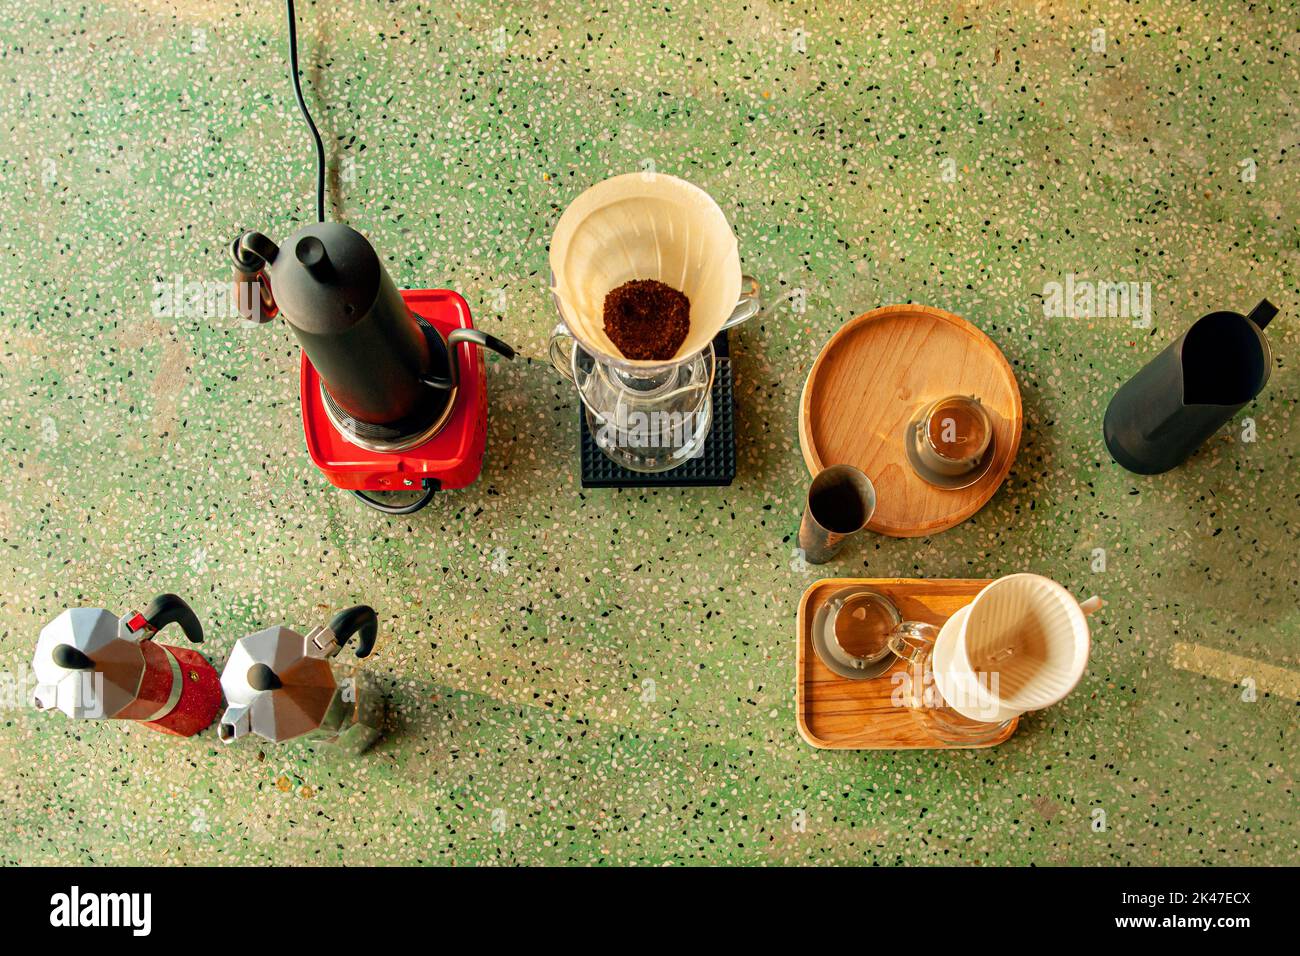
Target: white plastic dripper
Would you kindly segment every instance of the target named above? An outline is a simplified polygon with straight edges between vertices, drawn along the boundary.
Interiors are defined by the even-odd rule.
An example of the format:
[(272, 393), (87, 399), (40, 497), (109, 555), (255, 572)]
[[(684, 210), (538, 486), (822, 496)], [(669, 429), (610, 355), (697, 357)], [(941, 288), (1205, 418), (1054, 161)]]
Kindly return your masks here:
[(1083, 675), (1090, 650), (1090, 633), (1085, 617), (1103, 605), (1096, 596), (1081, 604), (1058, 583), (1036, 574), (1020, 573), (998, 579), (984, 588), (971, 604), (957, 611), (943, 627), (935, 644), (933, 665), (935, 682), (948, 705), (963, 715), (978, 721), (999, 722), (1057, 703), (1072, 691)]
[(690, 330), (672, 361), (680, 361), (704, 349), (732, 317), (743, 287), (737, 240), (720, 207), (705, 191), (681, 179), (660, 173), (631, 173), (607, 179), (583, 192), (563, 213), (552, 238), (549, 256), (554, 294), (568, 332), (590, 353), (631, 369), (663, 367), (664, 362), (626, 359), (604, 332), (603, 307), (607, 293), (631, 280), (658, 280), (684, 293), (690, 301)]

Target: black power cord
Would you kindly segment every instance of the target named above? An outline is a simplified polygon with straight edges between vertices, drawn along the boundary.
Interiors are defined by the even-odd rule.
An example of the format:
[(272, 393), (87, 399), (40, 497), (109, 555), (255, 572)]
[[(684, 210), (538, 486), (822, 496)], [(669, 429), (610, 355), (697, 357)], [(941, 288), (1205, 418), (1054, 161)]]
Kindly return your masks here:
[(288, 23), (289, 51), (292, 82), (298, 106), (314, 140), (317, 164), (316, 205), (318, 222), (325, 222), (325, 153), (322, 139), (309, 111), (304, 98), (299, 73), (297, 42), (296, 17), (293, 0), (286, 0), (286, 11)]
[(353, 490), (352, 494), (368, 506), (375, 510), (388, 515), (408, 515), (419, 511), (431, 501), (439, 489), (439, 482), (435, 479), (425, 478), (423, 482), (424, 493), (420, 497), (409, 503), (397, 505), (381, 502), (360, 490)]

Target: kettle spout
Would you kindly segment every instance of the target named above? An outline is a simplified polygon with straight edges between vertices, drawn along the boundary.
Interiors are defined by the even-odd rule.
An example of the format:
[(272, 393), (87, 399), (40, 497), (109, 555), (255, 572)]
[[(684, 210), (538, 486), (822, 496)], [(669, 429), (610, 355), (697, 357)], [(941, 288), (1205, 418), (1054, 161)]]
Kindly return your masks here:
[(229, 743), (249, 733), (251, 729), (250, 710), (248, 705), (230, 706), (223, 715), (218, 727), (218, 736), (223, 743)]

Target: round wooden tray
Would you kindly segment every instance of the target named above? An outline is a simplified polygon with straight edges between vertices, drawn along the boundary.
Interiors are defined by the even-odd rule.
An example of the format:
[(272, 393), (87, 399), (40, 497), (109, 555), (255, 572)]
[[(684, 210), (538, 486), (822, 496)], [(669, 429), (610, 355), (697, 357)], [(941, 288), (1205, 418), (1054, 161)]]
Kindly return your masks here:
[[(893, 305), (879, 308), (849, 321), (827, 342), (811, 369), (802, 394), (799, 419), (800, 442), (805, 462), (813, 476), (830, 464), (853, 464), (866, 473), (876, 487), (879, 505), (867, 528), (893, 537), (915, 537), (943, 531), (967, 519), (990, 499), (1010, 471), (1019, 444), (1023, 421), (1020, 392), (1010, 366), (996, 345), (981, 331), (957, 315), (923, 305)], [(926, 402), (957, 394), (978, 396), (993, 421), (995, 444), (992, 463), (982, 479), (962, 490), (943, 490), (916, 476), (906, 458), (904, 431)]]

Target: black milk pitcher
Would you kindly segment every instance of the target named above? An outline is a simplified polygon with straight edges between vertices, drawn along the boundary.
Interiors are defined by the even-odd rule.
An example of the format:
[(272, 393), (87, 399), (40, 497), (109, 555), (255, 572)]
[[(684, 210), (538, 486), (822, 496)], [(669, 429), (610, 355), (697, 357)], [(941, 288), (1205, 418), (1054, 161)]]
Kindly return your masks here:
[(1141, 474), (1159, 474), (1179, 465), (1262, 390), (1271, 372), (1272, 355), (1263, 330), (1279, 310), (1266, 300), (1261, 300), (1248, 317), (1228, 310), (1206, 314), (1119, 388), (1106, 409), (1103, 428), (1106, 445), (1114, 460), (1129, 471)]

